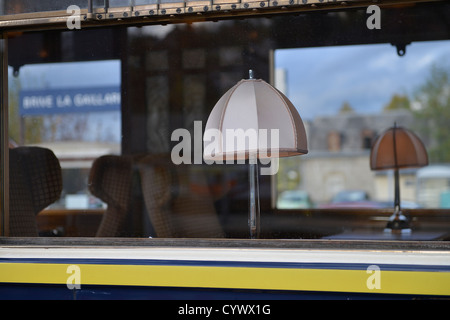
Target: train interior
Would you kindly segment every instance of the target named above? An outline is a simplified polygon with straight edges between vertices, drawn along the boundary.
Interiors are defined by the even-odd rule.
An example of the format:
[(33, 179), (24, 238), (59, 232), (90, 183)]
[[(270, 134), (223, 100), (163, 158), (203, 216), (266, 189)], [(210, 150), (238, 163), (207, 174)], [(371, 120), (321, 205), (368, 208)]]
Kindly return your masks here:
[[(450, 132), (446, 122), (450, 113), (450, 31), (448, 21), (450, 6), (444, 2), (383, 7), (380, 29), (369, 29), (366, 8), (249, 16), (245, 18), (185, 21), (179, 23), (122, 25), (64, 30), (13, 32), (8, 33), (9, 195), (9, 237), (239, 238), (249, 238), (249, 163), (206, 163), (202, 158), (203, 134), (209, 115), (219, 99), (241, 79), (247, 79), (251, 68), (257, 79), (263, 79), (284, 93), (296, 107), (306, 129), (309, 153), (280, 159), (277, 174), (258, 176), (261, 239), (299, 239), (450, 240)], [(395, 170), (371, 170), (370, 157), (376, 138), (395, 124), (415, 133), (427, 148), (427, 165), (401, 168), (399, 172), (400, 206), (408, 224), (407, 230), (386, 232), (386, 227), (394, 212)], [(184, 160), (174, 164), (174, 156)]]

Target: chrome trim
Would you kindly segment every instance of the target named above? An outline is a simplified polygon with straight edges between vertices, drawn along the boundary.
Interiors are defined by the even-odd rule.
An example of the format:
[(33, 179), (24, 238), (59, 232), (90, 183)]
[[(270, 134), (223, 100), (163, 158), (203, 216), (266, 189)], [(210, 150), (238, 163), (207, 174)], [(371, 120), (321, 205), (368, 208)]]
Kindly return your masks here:
[[(112, 7), (92, 8), (92, 14), (89, 9), (80, 9), (81, 27), (89, 27), (129, 23), (134, 24), (165, 23), (177, 23), (182, 22), (184, 18), (193, 21), (197, 18), (202, 20), (206, 18), (215, 19), (239, 16), (249, 16), (253, 15), (285, 13), (290, 11), (294, 12), (307, 11), (328, 10), (357, 7), (365, 7), (374, 4), (373, 0), (205, 0), (201, 0), (169, 2), (159, 2), (159, 3), (144, 5), (121, 7)], [(54, 11), (16, 14), (0, 16), (0, 28), (5, 29), (34, 30), (39, 26), (46, 26), (64, 28), (68, 18), (72, 15), (63, 10)], [(442, 0), (380, 0), (375, 3), (380, 6), (391, 5), (400, 5), (427, 2), (442, 2)]]
[(325, 249), (330, 250), (348, 250), (383, 251), (387, 250), (416, 252), (417, 251), (435, 251), (450, 252), (450, 242), (446, 241), (398, 241), (356, 240), (288, 239), (228, 239), (164, 238), (96, 238), (80, 237), (76, 238), (70, 237), (38, 237), (34, 238), (6, 237), (0, 237), (0, 247), (38, 247), (55, 248), (60, 247), (64, 248), (71, 247), (90, 247), (101, 248), (110, 246), (115, 247), (161, 247), (182, 247), (205, 248), (261, 248), (287, 250), (292, 249), (321, 250)]

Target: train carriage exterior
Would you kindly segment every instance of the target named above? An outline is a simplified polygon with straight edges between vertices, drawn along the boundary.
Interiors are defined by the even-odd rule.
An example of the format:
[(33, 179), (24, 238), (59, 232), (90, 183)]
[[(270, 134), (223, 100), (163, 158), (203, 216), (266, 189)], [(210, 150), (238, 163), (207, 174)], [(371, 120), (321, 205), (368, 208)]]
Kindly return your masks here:
[[(449, 5), (448, 1), (233, 1), (42, 1), (38, 2), (0, 0), (1, 107), (0, 300), (33, 299), (262, 300), (244, 310), (230, 303), (203, 309), (178, 303), (173, 313), (221, 316), (247, 312), (263, 316), (274, 312), (265, 300), (332, 299), (446, 299), (450, 298), (450, 212), (444, 201), (420, 203), (423, 194), (415, 166), (400, 171), (399, 184), (403, 202), (392, 202), (394, 176), (390, 172), (370, 170), (369, 159), (373, 141), (395, 122), (416, 132), (426, 147), (429, 164), (446, 166), (450, 159), (446, 150), (450, 136), (445, 124), (450, 114), (450, 62), (445, 54), (450, 52)], [(206, 163), (202, 157), (203, 135), (209, 114), (222, 96), (240, 80), (249, 78), (249, 69), (289, 97), (304, 121), (309, 154), (280, 159), (276, 175), (259, 175), (258, 187), (260, 215), (258, 236), (253, 235), (249, 182), (253, 178), (249, 163)], [(410, 79), (415, 92), (408, 99), (395, 94), (387, 107), (370, 110), (378, 92), (401, 87), (402, 79)], [(393, 207), (401, 206), (409, 227), (392, 230), (387, 223), (393, 218)], [(344, 96), (342, 107), (332, 115), (320, 101), (333, 94)], [(300, 196), (288, 198), (288, 207), (279, 206), (284, 190)], [(435, 197), (444, 199), (450, 187), (444, 183)], [(408, 75), (430, 67), (431, 78), (423, 71), (414, 78)], [(336, 201), (339, 191), (349, 197), (346, 201)], [(341, 55), (333, 64), (325, 59)], [(311, 108), (296, 104), (310, 102)], [(362, 198), (350, 199), (357, 192)], [(284, 57), (292, 59), (283, 65)]]

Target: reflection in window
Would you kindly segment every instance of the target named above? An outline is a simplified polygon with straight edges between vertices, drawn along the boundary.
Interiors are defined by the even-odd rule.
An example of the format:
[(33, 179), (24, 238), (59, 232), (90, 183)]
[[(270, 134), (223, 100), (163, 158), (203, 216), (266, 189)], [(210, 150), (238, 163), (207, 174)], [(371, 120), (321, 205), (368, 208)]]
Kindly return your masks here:
[(61, 167), (63, 184), (60, 198), (49, 205), (50, 211), (40, 215), (41, 221), (47, 215), (56, 214), (57, 210), (85, 210), (104, 208), (102, 201), (91, 194), (88, 189), (89, 172), (94, 160), (103, 154), (121, 154), (121, 122), (120, 61), (99, 61), (90, 62), (24, 65), (17, 76), (10, 74), (10, 120), (9, 124), (10, 140), (15, 146), (39, 147), (51, 150), (57, 158)]
[[(427, 143), (432, 167), (439, 163), (446, 167), (448, 163), (446, 137), (433, 128), (447, 128), (430, 110), (436, 109), (441, 118), (449, 118), (440, 107), (446, 104), (448, 80), (441, 73), (448, 68), (444, 58), (449, 55), (449, 42), (411, 43), (406, 55), (400, 58), (390, 44), (294, 49), (307, 45), (299, 38), (293, 23), (323, 25), (323, 15), (308, 15), (275, 17), (271, 19), (245, 19), (160, 26), (124, 27), (84, 30), (74, 33), (61, 32), (24, 34), (11, 39), (9, 59), (19, 76), (10, 75), (10, 136), (17, 145), (45, 145), (55, 152), (63, 169), (64, 191), (60, 200), (51, 205), (54, 215), (38, 214), (39, 230), (67, 236), (187, 237), (248, 238), (248, 166), (192, 163), (175, 166), (170, 153), (180, 142), (189, 145), (183, 152), (199, 152), (202, 147), (202, 130), (213, 106), (223, 94), (240, 80), (247, 77), (249, 68), (255, 69), (255, 76), (269, 82), (271, 73), (276, 74), (276, 84), (298, 108), (307, 130), (309, 155), (281, 159), (278, 177), (260, 176), (261, 238), (319, 238), (341, 232), (357, 223), (366, 227), (384, 227), (386, 214), (392, 206), (394, 180), (391, 171), (372, 172), (369, 165), (370, 147), (376, 136), (396, 122), (415, 131)], [(438, 183), (421, 180), (421, 169), (402, 170), (400, 179), (404, 208), (448, 206), (448, 181)], [(75, 100), (84, 105), (95, 100), (86, 91), (115, 86), (120, 88), (120, 111), (50, 113), (56, 100), (60, 110), (70, 111), (70, 102)], [(26, 108), (20, 109), (20, 92), (27, 94)], [(369, 218), (361, 206), (372, 209), (377, 219)], [(102, 101), (114, 101), (115, 95), (102, 93)], [(179, 128), (183, 134), (183, 142), (171, 136)], [(341, 15), (327, 14), (333, 23), (339, 23)], [(437, 198), (426, 198), (428, 187)], [(350, 203), (357, 206), (357, 213), (347, 209)], [(322, 37), (311, 36), (308, 41), (321, 41)], [(432, 62), (437, 62), (438, 72), (431, 70)], [(271, 71), (273, 50), (276, 69)], [(29, 47), (30, 56), (20, 55)], [(75, 59), (86, 62), (60, 63)], [(428, 80), (437, 85), (425, 85)], [(436, 124), (422, 128), (421, 124)]]
[[(345, 202), (359, 202), (364, 206), (369, 199), (373, 208), (392, 207), (394, 191), (392, 174), (389, 170), (374, 172), (370, 170), (368, 157), (372, 143), (378, 134), (396, 123), (412, 130), (425, 142), (431, 161), (429, 168), (401, 170), (400, 174), (402, 195), (405, 208), (429, 207), (444, 207), (449, 189), (445, 182), (426, 187), (425, 181), (419, 182), (418, 177), (438, 164), (445, 167), (450, 166), (450, 159), (447, 146), (450, 140), (450, 130), (442, 122), (450, 111), (450, 62), (448, 58), (450, 51), (449, 41), (425, 43), (415, 43), (410, 46), (406, 55), (400, 58), (390, 45), (375, 45), (277, 50), (275, 54), (275, 68), (284, 70), (287, 76), (277, 79), (277, 85), (284, 89), (307, 123), (309, 154), (297, 159), (298, 184), (287, 189), (300, 190), (309, 195), (318, 207), (331, 207), (337, 202), (332, 200), (344, 192), (358, 191), (367, 194), (367, 199)], [(278, 180), (285, 180), (292, 175), (293, 160), (280, 159), (281, 166)], [(286, 188), (278, 183), (278, 191), (281, 195)], [(434, 200), (430, 200), (428, 194), (433, 194)]]

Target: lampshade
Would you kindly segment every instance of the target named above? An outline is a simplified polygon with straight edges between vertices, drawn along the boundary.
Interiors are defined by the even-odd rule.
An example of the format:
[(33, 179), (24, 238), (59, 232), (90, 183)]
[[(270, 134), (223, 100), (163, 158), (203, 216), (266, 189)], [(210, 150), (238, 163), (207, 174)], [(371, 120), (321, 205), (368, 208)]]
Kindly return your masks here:
[(395, 169), (426, 166), (428, 163), (428, 158), (426, 150), (421, 140), (411, 131), (402, 127), (395, 126), (388, 129), (377, 138), (372, 147), (370, 158), (370, 166), (372, 170)]
[[(279, 157), (283, 157), (304, 154), (308, 153), (306, 133), (301, 117), (294, 106), (285, 95), (261, 79), (246, 79), (240, 81), (223, 95), (213, 108), (205, 127), (205, 134), (210, 130), (215, 130), (220, 133), (220, 141), (210, 141), (204, 140), (204, 160), (243, 159), (248, 159), (250, 154), (257, 153), (259, 158), (270, 157), (273, 152)], [(227, 130), (242, 130), (241, 132), (251, 132), (256, 133), (257, 139), (246, 139), (245, 143), (239, 144), (226, 139)], [(270, 136), (273, 128), (278, 130), (279, 138), (275, 146)], [(260, 137), (257, 133), (266, 128), (267, 135), (265, 141), (261, 141)], [(216, 143), (216, 148), (208, 148), (210, 143)]]

